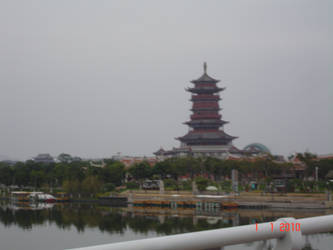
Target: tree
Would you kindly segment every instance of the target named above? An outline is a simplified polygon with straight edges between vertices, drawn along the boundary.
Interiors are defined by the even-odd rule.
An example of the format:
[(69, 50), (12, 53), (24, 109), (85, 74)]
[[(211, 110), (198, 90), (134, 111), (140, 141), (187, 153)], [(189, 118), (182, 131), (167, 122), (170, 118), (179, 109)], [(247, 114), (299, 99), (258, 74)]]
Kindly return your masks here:
[(184, 161), (180, 161), (181, 166), (183, 166), (183, 171), (180, 173), (184, 175), (184, 174), (189, 173), (192, 180), (194, 177), (194, 176), (199, 174), (203, 172), (202, 169), (203, 164), (202, 162), (202, 158), (197, 159), (193, 157), (187, 157), (182, 160)]
[(296, 157), (306, 165), (305, 175), (308, 176), (314, 176), (315, 166), (315, 161), (317, 157), (317, 156), (311, 153), (307, 152), (303, 153), (305, 154), (298, 153)]
[(221, 182), (221, 189), (226, 192), (231, 192), (232, 190), (232, 185), (231, 181), (225, 181)]
[(153, 175), (157, 175), (160, 176), (161, 179), (165, 179), (166, 178), (169, 173), (170, 175), (170, 165), (167, 161), (163, 161), (161, 162), (157, 162), (154, 167), (152, 171), (153, 171)]
[(11, 185), (12, 183), (13, 176), (14, 172), (7, 164), (1, 163), (0, 164), (0, 183), (1, 183), (7, 186)]
[(45, 173), (41, 170), (32, 170), (31, 175), (32, 178), (34, 183), (34, 187), (36, 188), (40, 188), (44, 182), (45, 178)]
[(19, 186), (27, 186), (29, 183), (30, 182), (29, 169), (23, 162), (19, 162), (15, 164), (12, 169), (15, 176), (15, 183)]
[(206, 190), (206, 189), (209, 184), (209, 180), (203, 177), (199, 176), (195, 178), (195, 181), (197, 186), (200, 191), (202, 191)]
[(77, 180), (69, 181), (71, 180), (65, 180), (62, 186), (64, 191), (67, 193), (75, 196), (80, 194), (81, 192), (81, 183)]
[(80, 183), (85, 177), (84, 166), (79, 162), (73, 162), (71, 163), (66, 165), (65, 170), (64, 178), (68, 180), (78, 180)]
[(102, 184), (96, 176), (87, 176), (83, 181), (81, 185), (81, 188), (84, 195), (93, 197), (95, 195), (102, 190)]
[(173, 179), (165, 179), (164, 181), (164, 185), (166, 190), (177, 190), (179, 189), (177, 181)]
[(72, 162), (73, 159), (71, 155), (70, 154), (62, 153), (56, 158), (61, 162), (64, 163), (68, 163)]
[[(318, 175), (320, 179), (324, 179), (330, 176), (328, 175), (330, 171), (333, 171), (333, 159), (322, 159), (314, 163), (318, 168)], [(332, 180), (332, 177), (331, 178)]]
[(134, 179), (141, 181), (152, 176), (152, 169), (148, 163), (144, 161), (143, 162), (137, 163), (136, 163), (130, 167), (129, 172)]
[(101, 179), (106, 183), (112, 183), (117, 186), (121, 185), (123, 181), (125, 173), (125, 167), (122, 163), (118, 162), (112, 162), (112, 163), (105, 166), (101, 171)]

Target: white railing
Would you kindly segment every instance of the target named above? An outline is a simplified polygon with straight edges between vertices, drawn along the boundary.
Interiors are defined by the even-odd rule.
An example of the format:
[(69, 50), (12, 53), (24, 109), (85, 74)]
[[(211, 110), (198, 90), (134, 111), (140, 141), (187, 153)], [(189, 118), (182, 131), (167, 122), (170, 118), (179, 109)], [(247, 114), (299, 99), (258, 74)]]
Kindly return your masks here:
[(295, 250), (302, 249), (303, 245), (303, 239), (302, 235), (306, 235), (333, 231), (333, 215), (321, 216), (301, 219), (287, 218), (281, 218), (274, 222), (247, 225), (228, 228), (189, 233), (139, 240), (109, 244), (74, 249), (77, 250), (193, 250), (216, 249), (220, 249), (225, 246), (247, 243), (257, 241), (273, 239), (277, 239), (275, 250)]

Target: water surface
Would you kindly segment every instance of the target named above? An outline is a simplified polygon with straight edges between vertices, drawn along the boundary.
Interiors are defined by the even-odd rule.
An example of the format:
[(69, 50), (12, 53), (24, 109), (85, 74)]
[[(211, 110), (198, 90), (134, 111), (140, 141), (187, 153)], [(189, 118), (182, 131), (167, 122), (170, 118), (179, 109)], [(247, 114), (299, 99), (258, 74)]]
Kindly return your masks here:
[[(4, 202), (0, 204), (0, 250), (33, 250), (48, 249), (53, 250), (74, 248), (102, 244), (175, 234), (243, 225), (271, 221), (281, 217), (293, 217), (298, 218), (316, 216), (327, 214), (333, 214), (331, 210), (320, 211), (316, 210), (311, 211), (307, 210), (288, 211), (282, 210), (227, 210), (213, 209), (207, 211), (192, 209), (175, 209), (141, 208), (130, 207), (124, 208), (116, 208), (94, 204), (10, 204)], [(308, 249), (330, 250), (333, 243), (333, 234), (326, 233), (314, 235), (306, 238)], [(225, 247), (226, 250), (253, 249), (271, 249), (275, 241), (268, 241)]]

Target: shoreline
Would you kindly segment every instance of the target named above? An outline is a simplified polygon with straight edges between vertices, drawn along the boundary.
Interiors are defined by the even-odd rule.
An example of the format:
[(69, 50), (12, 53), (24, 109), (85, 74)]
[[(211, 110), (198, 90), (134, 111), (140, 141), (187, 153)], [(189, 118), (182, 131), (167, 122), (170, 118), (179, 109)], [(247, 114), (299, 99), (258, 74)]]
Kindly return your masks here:
[(177, 192), (158, 193), (153, 191), (139, 192), (134, 191), (121, 194), (119, 195), (127, 197), (130, 204), (141, 203), (139, 202), (153, 203), (158, 201), (179, 202), (185, 202), (218, 203), (222, 204), (237, 203), (239, 208), (253, 209), (260, 208), (296, 209), (329, 209), (333, 208), (333, 202), (327, 200), (326, 194), (320, 193), (311, 194), (307, 193), (270, 194), (263, 195), (259, 193), (240, 193), (239, 195), (229, 194), (211, 193), (193, 194), (189, 192)]
[[(311, 194), (307, 193), (270, 194), (263, 195), (259, 193), (241, 193), (237, 195), (232, 194), (206, 193), (194, 194), (190, 192), (168, 191), (160, 194), (158, 191), (143, 191), (127, 191), (111, 197), (87, 198), (73, 198), (65, 202), (56, 202), (59, 203), (90, 203), (114, 206), (136, 206), (147, 207), (151, 206), (156, 207), (175, 207), (169, 204), (192, 204), (191, 208), (195, 208), (200, 203), (199, 207), (210, 206), (214, 207), (215, 205), (221, 209), (226, 208), (255, 209), (271, 208), (276, 209), (281, 209), (285, 210), (290, 209), (312, 209), (316, 210), (320, 209), (324, 210), (333, 208), (333, 201), (328, 201), (326, 198), (326, 194), (318, 193)], [(0, 197), (0, 201), (9, 201), (10, 197)], [(168, 205), (160, 204), (167, 202)]]

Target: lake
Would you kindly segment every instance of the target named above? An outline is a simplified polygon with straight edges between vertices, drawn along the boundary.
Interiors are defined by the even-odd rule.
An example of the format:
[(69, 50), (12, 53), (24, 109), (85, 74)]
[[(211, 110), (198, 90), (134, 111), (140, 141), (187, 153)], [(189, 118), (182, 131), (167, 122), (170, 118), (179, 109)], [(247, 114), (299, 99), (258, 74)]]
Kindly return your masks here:
[[(207, 211), (195, 209), (176, 209), (142, 208), (134, 207), (118, 208), (93, 204), (80, 204), (76, 203), (58, 204), (11, 204), (0, 200), (0, 250), (53, 250), (73, 248), (153, 237), (220, 228), (272, 221), (282, 217), (293, 217), (298, 218), (333, 214), (333, 210), (302, 210), (292, 211), (261, 209), (243, 209), (229, 210), (211, 209)], [(333, 234), (325, 233), (310, 236), (306, 238), (307, 245), (305, 249), (330, 250), (333, 243)], [(225, 250), (256, 249), (270, 249), (274, 241), (268, 241), (225, 247)]]

